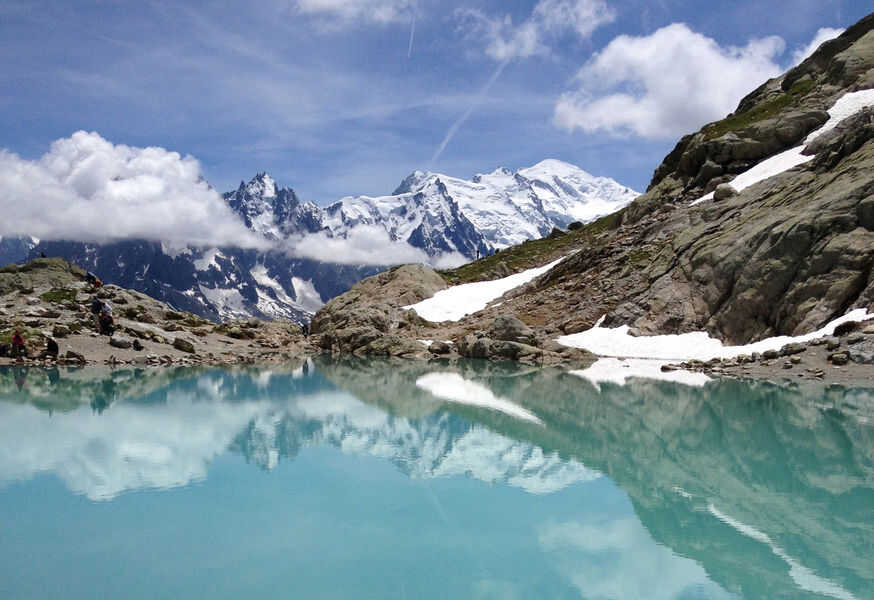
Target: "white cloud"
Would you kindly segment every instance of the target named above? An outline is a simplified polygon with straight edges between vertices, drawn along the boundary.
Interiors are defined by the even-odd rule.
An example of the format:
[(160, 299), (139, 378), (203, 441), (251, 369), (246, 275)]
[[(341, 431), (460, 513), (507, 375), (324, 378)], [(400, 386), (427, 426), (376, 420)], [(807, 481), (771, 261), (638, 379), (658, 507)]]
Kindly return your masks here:
[(486, 41), (485, 53), (490, 57), (500, 62), (548, 54), (549, 50), (548, 41), (552, 38), (571, 31), (583, 38), (588, 38), (595, 29), (614, 20), (616, 15), (604, 0), (540, 0), (534, 8), (530, 17), (520, 25), (515, 25), (508, 14), (501, 18), (495, 18), (475, 9), (464, 9), (457, 12), (472, 36)]
[(392, 240), (384, 228), (376, 225), (358, 225), (347, 232), (345, 237), (330, 237), (324, 232), (310, 234), (290, 240), (287, 251), (291, 256), (338, 264), (382, 266), (405, 264), (426, 264), (438, 269), (454, 268), (470, 261), (458, 252), (446, 253), (432, 257), (422, 250), (404, 242)]
[(97, 134), (78, 131), (70, 137), (54, 141), (49, 152), (37, 161), (25, 160), (6, 150), (0, 150), (0, 197), (3, 203), (0, 235), (31, 235), (41, 239), (107, 242), (125, 239), (144, 239), (166, 242), (171, 245), (264, 247), (265, 242), (252, 234), (221, 198), (201, 177), (199, 164), (194, 158), (156, 147), (138, 148), (112, 144)]
[(357, 265), (391, 265), (413, 263), (429, 263), (429, 256), (423, 251), (403, 242), (393, 242), (382, 227), (362, 225), (351, 229), (345, 237), (329, 237), (324, 233), (310, 234), (292, 241), (289, 250), (290, 255), (331, 263)]
[(587, 63), (578, 74), (579, 89), (563, 93), (555, 107), (554, 122), (559, 128), (592, 132), (601, 131), (622, 135), (631, 133), (648, 138), (672, 138), (694, 130), (733, 111), (740, 99), (768, 79), (779, 75), (782, 70), (775, 60), (785, 51), (785, 42), (777, 36), (751, 40), (745, 47), (722, 47), (714, 40), (693, 31), (684, 24), (671, 24), (646, 37), (619, 36)]
[(839, 36), (844, 33), (845, 29), (835, 28), (820, 28), (816, 34), (813, 40), (805, 47), (797, 49), (793, 54), (792, 59), (792, 65), (798, 65), (813, 54), (823, 43)]
[(366, 22), (383, 24), (399, 22), (409, 22), (415, 6), (415, 0), (297, 0), (297, 10), (304, 14), (319, 15), (328, 17), (344, 23), (357, 23)]

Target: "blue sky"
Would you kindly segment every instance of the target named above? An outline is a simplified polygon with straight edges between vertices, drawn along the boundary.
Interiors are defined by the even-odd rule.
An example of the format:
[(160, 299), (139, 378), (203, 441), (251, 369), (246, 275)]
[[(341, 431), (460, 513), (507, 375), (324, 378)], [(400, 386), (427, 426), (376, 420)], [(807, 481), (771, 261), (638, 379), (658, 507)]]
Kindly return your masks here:
[[(797, 0), (782, 2), (735, 0), (703, 3), (690, 0), (529, 0), (464, 2), (417, 0), (260, 0), (256, 2), (70, 1), (4, 0), (0, 7), (0, 146), (28, 161), (47, 153), (53, 141), (82, 130), (96, 132), (111, 143), (138, 147), (157, 146), (197, 158), (205, 178), (222, 192), (264, 169), (305, 199), (325, 204), (350, 194), (389, 194), (405, 175), (418, 168), (466, 177), (503, 166), (515, 169), (556, 157), (643, 191), (655, 168), (681, 135), (731, 110), (743, 94), (793, 62), (793, 54), (811, 43), (821, 28), (845, 28), (867, 14), (865, 2)], [(454, 123), (456, 133), (435, 158)]]

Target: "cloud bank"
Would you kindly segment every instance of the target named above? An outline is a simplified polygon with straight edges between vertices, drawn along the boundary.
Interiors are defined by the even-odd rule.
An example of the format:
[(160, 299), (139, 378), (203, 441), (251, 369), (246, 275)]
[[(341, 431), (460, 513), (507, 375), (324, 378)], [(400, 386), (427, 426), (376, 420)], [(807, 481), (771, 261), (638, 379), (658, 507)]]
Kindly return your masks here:
[(587, 39), (595, 29), (614, 20), (615, 12), (602, 0), (540, 0), (534, 8), (530, 18), (516, 26), (509, 15), (500, 18), (492, 17), (477, 9), (464, 9), (457, 11), (457, 16), (462, 19), (462, 25), (471, 36), (485, 41), (485, 54), (495, 60), (501, 62), (549, 54), (549, 40), (570, 32)]
[(470, 261), (458, 253), (446, 254), (430, 258), (424, 251), (405, 242), (393, 241), (381, 226), (361, 225), (348, 231), (346, 237), (331, 237), (322, 232), (299, 237), (289, 241), (287, 253), (294, 257), (311, 259), (323, 262), (348, 265), (386, 266), (404, 264), (428, 264), (436, 268), (452, 268)]
[(36, 161), (25, 160), (4, 149), (0, 151), (0, 197), (3, 203), (0, 236), (29, 235), (48, 240), (72, 240), (103, 243), (127, 239), (145, 239), (164, 242), (176, 246), (233, 246), (263, 248), (266, 243), (250, 232), (216, 192), (201, 177), (199, 164), (194, 158), (156, 147), (140, 148), (112, 144), (96, 133), (80, 131), (67, 138), (54, 141), (49, 152)]
[(579, 88), (562, 94), (555, 107), (554, 122), (559, 127), (571, 131), (579, 129), (590, 133), (599, 131), (620, 135), (632, 134), (653, 139), (677, 137), (732, 112), (740, 99), (764, 81), (780, 74), (782, 69), (775, 60), (785, 51), (785, 42), (777, 36), (751, 40), (745, 47), (722, 47), (714, 40), (693, 31), (684, 24), (673, 24), (644, 37), (619, 36), (593, 57), (577, 74)]

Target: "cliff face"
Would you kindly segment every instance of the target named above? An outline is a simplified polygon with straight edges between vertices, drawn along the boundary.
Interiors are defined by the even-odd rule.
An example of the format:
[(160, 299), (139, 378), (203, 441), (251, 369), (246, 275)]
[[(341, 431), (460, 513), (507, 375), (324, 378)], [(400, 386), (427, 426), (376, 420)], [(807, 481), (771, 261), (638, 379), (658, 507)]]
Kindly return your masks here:
[[(853, 308), (870, 308), (874, 298), (874, 82), (874, 14), (859, 22), (788, 73), (766, 83), (742, 100), (735, 113), (682, 139), (656, 170), (648, 191), (623, 211), (560, 238), (521, 245), (442, 276), (453, 284), (500, 277), (568, 255), (562, 263), (532, 282), (510, 292), (488, 308), (428, 336), (462, 341), (466, 335), (486, 329), (501, 313), (513, 313), (545, 339), (589, 329), (605, 314), (607, 326), (629, 325), (638, 334), (675, 333), (704, 330), (730, 344), (745, 343), (776, 335), (809, 333)], [(356, 297), (356, 303), (377, 302), (379, 289)]]

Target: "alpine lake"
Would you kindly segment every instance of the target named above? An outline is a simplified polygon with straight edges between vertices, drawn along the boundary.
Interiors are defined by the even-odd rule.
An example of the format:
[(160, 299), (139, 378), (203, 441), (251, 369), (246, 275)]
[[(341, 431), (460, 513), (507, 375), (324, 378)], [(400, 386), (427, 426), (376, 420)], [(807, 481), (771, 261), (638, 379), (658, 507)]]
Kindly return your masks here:
[(284, 369), (31, 369), (16, 367), (0, 369), (0, 597), (6, 600), (111, 598), (504, 599), (874, 599), (874, 390), (721, 379), (699, 387), (641, 379), (595, 385), (567, 371), (470, 361), (461, 363), (318, 359)]

